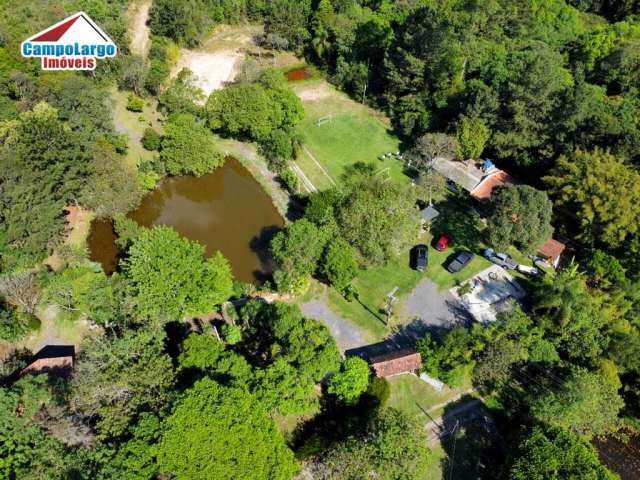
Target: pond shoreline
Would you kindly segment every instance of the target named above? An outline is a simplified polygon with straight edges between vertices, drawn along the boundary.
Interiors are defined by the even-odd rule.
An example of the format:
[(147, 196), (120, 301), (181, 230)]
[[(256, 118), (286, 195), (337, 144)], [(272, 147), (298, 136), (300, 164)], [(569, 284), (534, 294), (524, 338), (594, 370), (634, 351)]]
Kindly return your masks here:
[(290, 193), (283, 189), (277, 179), (277, 175), (268, 168), (266, 160), (257, 152), (257, 148), (254, 145), (241, 142), (236, 140), (219, 138), (218, 141), (226, 157), (230, 156), (236, 159), (247, 169), (269, 197), (273, 205), (278, 211), (283, 218), (286, 224), (290, 223), (290, 212), (292, 204), (295, 200), (292, 197)]
[[(228, 259), (236, 279), (260, 285), (270, 278), (274, 265), (268, 250), (270, 239), (285, 226), (285, 220), (274, 204), (272, 198), (248, 168), (235, 157), (229, 156), (223, 166), (208, 174), (198, 177), (189, 175), (164, 177), (157, 185), (155, 189), (147, 193), (138, 207), (127, 213), (127, 217), (142, 227), (149, 228), (161, 225), (169, 226), (186, 238), (200, 243), (205, 247), (207, 257), (219, 251)], [(119, 254), (112, 222), (99, 221), (93, 223), (88, 243), (91, 260), (99, 262), (106, 273), (111, 273), (117, 269)]]

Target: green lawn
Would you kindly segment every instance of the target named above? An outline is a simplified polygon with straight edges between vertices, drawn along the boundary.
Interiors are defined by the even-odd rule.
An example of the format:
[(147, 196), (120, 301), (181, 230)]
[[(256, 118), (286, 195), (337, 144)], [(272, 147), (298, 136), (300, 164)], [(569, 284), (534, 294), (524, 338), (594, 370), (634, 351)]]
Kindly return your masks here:
[[(400, 141), (389, 132), (388, 120), (373, 110), (351, 99), (323, 80), (311, 80), (294, 83), (294, 90), (302, 97), (306, 115), (298, 128), (303, 141), (303, 148), (297, 162), (317, 188), (322, 189), (330, 187), (333, 183), (340, 184), (340, 178), (346, 167), (357, 162), (372, 163), (381, 176), (407, 182), (409, 178), (404, 175), (402, 162), (393, 156), (382, 161), (378, 159), (379, 155), (399, 151)], [(332, 119), (321, 125), (317, 124), (318, 120), (331, 115)]]
[(391, 388), (391, 394), (387, 405), (402, 411), (411, 417), (415, 417), (420, 419), (427, 423), (431, 421), (431, 417), (435, 418), (441, 414), (442, 410), (439, 406), (454, 399), (458, 395), (470, 388), (470, 385), (466, 385), (458, 389), (451, 389), (445, 386), (443, 390), (439, 392), (416, 376), (407, 374), (388, 378)]
[(385, 315), (379, 311), (384, 307), (387, 295), (398, 286), (397, 297), (403, 297), (410, 293), (425, 275), (410, 268), (409, 261), (409, 252), (405, 252), (393, 258), (385, 266), (367, 269), (362, 271), (355, 280), (354, 284), (359, 293), (359, 301), (348, 302), (333, 288), (328, 289), (327, 297), (333, 310), (345, 318), (350, 320), (371, 334), (373, 341), (379, 341), (385, 338), (392, 330), (392, 326), (385, 326)]
[[(441, 405), (452, 400), (459, 394), (468, 389), (471, 385), (466, 385), (459, 389), (450, 389), (446, 387), (440, 392), (413, 375), (402, 375), (388, 378), (390, 385), (390, 395), (387, 406), (397, 409), (426, 424), (443, 414), (444, 409)], [(424, 480), (441, 480), (443, 473), (443, 463), (448, 456), (443, 445), (439, 443), (430, 448), (431, 453), (429, 464), (423, 475)]]
[[(403, 298), (409, 294), (425, 276), (432, 280), (443, 291), (460, 284), (492, 264), (481, 256), (484, 245), (481, 239), (482, 224), (472, 211), (450, 201), (444, 201), (436, 206), (440, 212), (440, 216), (433, 224), (430, 232), (425, 232), (422, 238), (416, 238), (415, 244), (424, 243), (429, 246), (429, 263), (426, 273), (419, 273), (410, 267), (410, 249), (391, 259), (385, 266), (369, 268), (361, 271), (354, 283), (360, 295), (359, 301), (348, 302), (335, 289), (329, 288), (327, 295), (330, 305), (334, 311), (369, 332), (374, 340), (383, 340), (402, 319), (392, 318), (390, 327), (384, 324), (385, 315), (379, 311), (384, 307), (387, 294), (398, 286), (396, 297), (400, 298), (394, 309), (399, 312)], [(444, 267), (452, 255), (459, 249), (469, 249), (477, 255), (467, 267), (457, 274), (450, 274)], [(443, 252), (437, 251), (432, 245), (434, 236), (438, 236), (442, 231), (451, 234), (454, 238), (450, 248)]]
[(126, 109), (128, 92), (120, 91), (114, 86), (109, 92), (114, 103), (113, 107), (113, 116), (115, 127), (118, 133), (127, 135), (128, 141), (127, 158), (131, 165), (139, 165), (141, 161), (153, 159), (154, 152), (150, 152), (144, 149), (141, 143), (141, 140), (145, 129), (150, 126), (160, 133), (163, 132), (160, 116), (156, 109), (156, 101), (151, 98), (145, 99), (145, 105), (142, 112), (131, 112)]
[(427, 271), (427, 276), (442, 289), (450, 289), (457, 285), (460, 285), (473, 276), (492, 265), (490, 262), (481, 256), (481, 252), (476, 252), (475, 258), (460, 272), (452, 274), (444, 268), (448, 263), (451, 256), (459, 249), (467, 249), (462, 246), (455, 246), (442, 252), (438, 251), (430, 246), (429, 251), (429, 265)]

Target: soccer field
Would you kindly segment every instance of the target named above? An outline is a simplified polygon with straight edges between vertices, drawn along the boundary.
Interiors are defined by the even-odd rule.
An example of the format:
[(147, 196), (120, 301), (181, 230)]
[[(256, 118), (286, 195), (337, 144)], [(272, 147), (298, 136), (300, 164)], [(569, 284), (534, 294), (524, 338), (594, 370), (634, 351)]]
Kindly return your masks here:
[(299, 166), (318, 189), (325, 189), (341, 182), (341, 177), (346, 167), (358, 162), (372, 163), (382, 177), (408, 182), (408, 178), (403, 174), (403, 163), (394, 156), (379, 161), (379, 155), (399, 151), (400, 141), (389, 132), (388, 121), (369, 108), (354, 101), (321, 79), (294, 86), (295, 91), (302, 98), (306, 114), (305, 118), (298, 127), (303, 141), (303, 147), (297, 161)]

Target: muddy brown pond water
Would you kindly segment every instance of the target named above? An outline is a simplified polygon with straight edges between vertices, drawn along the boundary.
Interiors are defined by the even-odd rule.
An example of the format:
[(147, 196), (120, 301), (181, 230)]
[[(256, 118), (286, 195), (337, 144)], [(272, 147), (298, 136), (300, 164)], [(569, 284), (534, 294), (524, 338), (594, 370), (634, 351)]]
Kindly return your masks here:
[[(235, 159), (230, 157), (221, 168), (212, 173), (198, 178), (190, 176), (172, 177), (163, 180), (156, 189), (145, 196), (137, 209), (127, 215), (142, 226), (166, 225), (173, 228), (184, 237), (200, 242), (205, 246), (207, 257), (219, 249), (230, 262), (235, 278), (244, 282), (262, 283), (273, 270), (273, 265), (266, 252), (269, 239), (276, 231), (284, 226), (284, 221), (263, 189), (247, 170)], [(94, 221), (88, 240), (91, 259), (101, 263), (105, 272), (111, 273), (116, 270), (120, 254), (114, 242), (116, 238), (111, 221)]]

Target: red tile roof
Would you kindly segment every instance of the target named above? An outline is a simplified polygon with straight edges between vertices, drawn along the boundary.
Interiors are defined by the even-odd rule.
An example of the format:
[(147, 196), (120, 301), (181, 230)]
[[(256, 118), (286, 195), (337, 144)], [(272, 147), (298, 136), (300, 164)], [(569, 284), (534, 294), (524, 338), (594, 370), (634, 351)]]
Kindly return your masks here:
[(422, 363), (420, 354), (414, 350), (406, 349), (372, 358), (370, 361), (373, 369), (378, 377), (387, 377), (403, 373), (408, 373), (417, 370), (421, 367)]
[(490, 199), (493, 188), (507, 183), (514, 184), (515, 182), (513, 178), (509, 174), (502, 170), (498, 170), (485, 177), (470, 193), (470, 195), (480, 201), (484, 202)]
[(538, 248), (538, 254), (544, 258), (550, 259), (554, 266), (560, 256), (566, 248), (566, 244), (554, 239), (550, 239)]
[(73, 345), (47, 345), (40, 350), (33, 358), (30, 364), (20, 372), (20, 376), (27, 374), (37, 374), (49, 372), (53, 372), (57, 374), (65, 374), (71, 372), (74, 363), (75, 349)]

